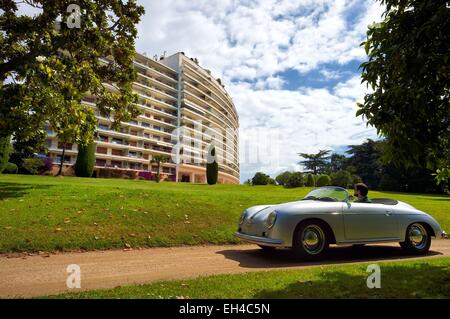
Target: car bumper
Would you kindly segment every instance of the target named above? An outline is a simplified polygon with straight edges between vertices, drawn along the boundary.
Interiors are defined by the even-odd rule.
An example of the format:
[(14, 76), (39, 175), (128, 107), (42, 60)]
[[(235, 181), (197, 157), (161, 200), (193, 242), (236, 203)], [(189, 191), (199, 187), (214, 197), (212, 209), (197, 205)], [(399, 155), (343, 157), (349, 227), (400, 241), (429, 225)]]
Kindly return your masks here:
[(449, 239), (449, 238), (448, 234), (444, 231), (441, 231), (440, 235), (438, 236), (436, 236), (436, 238), (441, 239)]
[(274, 239), (250, 235), (239, 232), (235, 232), (235, 236), (245, 241), (260, 245), (277, 247), (278, 246), (283, 246), (283, 241), (278, 239)]

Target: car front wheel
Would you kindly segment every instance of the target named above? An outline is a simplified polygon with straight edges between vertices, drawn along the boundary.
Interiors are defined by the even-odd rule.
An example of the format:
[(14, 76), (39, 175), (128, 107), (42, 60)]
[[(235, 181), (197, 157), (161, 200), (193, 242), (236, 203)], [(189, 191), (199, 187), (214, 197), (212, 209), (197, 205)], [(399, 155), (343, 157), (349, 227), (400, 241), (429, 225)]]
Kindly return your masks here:
[(329, 239), (327, 235), (326, 228), (321, 222), (317, 221), (311, 221), (300, 224), (296, 231), (294, 235), (293, 245), (292, 249), (296, 256), (302, 259), (306, 259), (311, 260), (320, 258), (324, 255), (327, 250), (329, 246)]
[(400, 246), (405, 250), (410, 253), (419, 255), (427, 253), (430, 247), (431, 243), (431, 238), (425, 226), (419, 223), (415, 223), (408, 226), (406, 233), (406, 237), (404, 242), (400, 242)]

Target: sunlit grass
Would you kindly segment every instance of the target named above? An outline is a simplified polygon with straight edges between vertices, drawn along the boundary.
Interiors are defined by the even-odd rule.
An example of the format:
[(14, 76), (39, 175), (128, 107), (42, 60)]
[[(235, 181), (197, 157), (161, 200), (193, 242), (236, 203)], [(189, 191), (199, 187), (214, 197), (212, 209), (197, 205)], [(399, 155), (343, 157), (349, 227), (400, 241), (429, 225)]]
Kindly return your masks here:
[[(86, 250), (134, 247), (238, 243), (233, 235), (241, 212), (247, 207), (263, 203), (273, 204), (296, 200), (303, 197), (311, 188), (287, 189), (277, 186), (215, 185), (214, 186), (164, 182), (159, 184), (153, 182), (113, 179), (86, 179), (71, 177), (60, 178), (43, 176), (0, 175), (0, 252), (27, 251), (45, 251), (87, 249)], [(440, 222), (444, 229), (450, 229), (450, 197), (441, 195), (386, 193), (371, 192), (372, 197), (390, 197), (404, 201), (433, 215)]]

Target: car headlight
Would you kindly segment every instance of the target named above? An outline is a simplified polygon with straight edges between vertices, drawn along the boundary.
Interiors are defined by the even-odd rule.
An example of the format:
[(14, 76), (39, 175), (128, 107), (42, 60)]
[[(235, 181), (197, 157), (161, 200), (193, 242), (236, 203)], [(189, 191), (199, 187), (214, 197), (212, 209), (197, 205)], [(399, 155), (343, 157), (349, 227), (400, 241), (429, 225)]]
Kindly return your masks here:
[(267, 217), (265, 224), (268, 229), (271, 229), (274, 225), (276, 221), (277, 215), (276, 211), (272, 211)]
[(247, 211), (244, 211), (241, 215), (239, 222), (239, 225), (242, 225), (243, 224), (245, 220), (247, 215)]

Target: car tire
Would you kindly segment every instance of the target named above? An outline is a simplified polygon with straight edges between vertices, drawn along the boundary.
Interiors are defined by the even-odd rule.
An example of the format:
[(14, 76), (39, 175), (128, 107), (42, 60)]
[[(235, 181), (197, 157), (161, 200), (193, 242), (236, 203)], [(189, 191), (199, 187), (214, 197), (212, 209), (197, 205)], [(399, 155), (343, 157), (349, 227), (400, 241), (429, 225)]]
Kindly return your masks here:
[(305, 260), (315, 260), (319, 259), (323, 257), (327, 251), (329, 247), (329, 237), (326, 226), (323, 222), (314, 220), (302, 223), (297, 227), (293, 237), (293, 242), (292, 249), (297, 258)]
[(404, 242), (400, 242), (400, 246), (409, 253), (417, 255), (422, 255), (428, 252), (431, 245), (431, 237), (427, 229), (423, 224), (418, 223), (414, 223), (409, 225), (406, 231), (405, 240)]
[(276, 247), (271, 246), (257, 245), (265, 252), (271, 252), (277, 249), (276, 248)]

